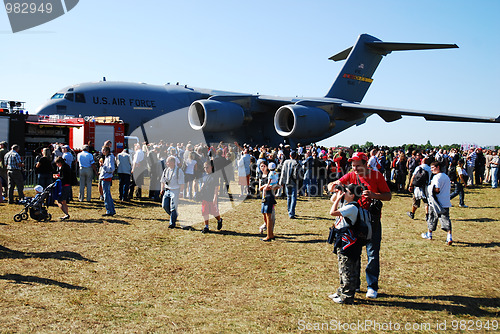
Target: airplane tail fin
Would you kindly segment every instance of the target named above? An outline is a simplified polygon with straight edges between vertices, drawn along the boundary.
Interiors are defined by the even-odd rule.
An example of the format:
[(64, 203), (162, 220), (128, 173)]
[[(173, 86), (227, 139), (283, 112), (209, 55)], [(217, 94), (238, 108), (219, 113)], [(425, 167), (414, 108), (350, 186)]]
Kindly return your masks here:
[(373, 80), (372, 77), (383, 56), (387, 55), (393, 51), (418, 50), (452, 48), (458, 48), (457, 44), (437, 44), (415, 43), (404, 43), (384, 42), (372, 36), (365, 34), (361, 34), (354, 46), (340, 52), (328, 59), (338, 61), (347, 59), (345, 64), (325, 97), (338, 98), (354, 102), (361, 102)]

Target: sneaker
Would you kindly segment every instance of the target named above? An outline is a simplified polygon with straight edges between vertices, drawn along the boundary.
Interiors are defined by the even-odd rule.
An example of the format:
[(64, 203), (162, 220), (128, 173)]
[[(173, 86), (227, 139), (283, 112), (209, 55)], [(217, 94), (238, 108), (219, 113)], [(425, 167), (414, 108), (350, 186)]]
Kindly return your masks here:
[(222, 224), (223, 220), (222, 218), (218, 220), (217, 223), (217, 230), (221, 230), (222, 228)]
[(464, 204), (460, 204), (459, 207), (462, 208), (468, 208), (468, 206)]
[(175, 228), (176, 224), (175, 226), (175, 223), (170, 223), (168, 227), (168, 228), (172, 229)]
[(447, 245), (451, 246), (453, 242), (452, 238), (447, 238), (447, 242), (446, 240)]
[(429, 240), (432, 240), (432, 236), (428, 234), (430, 233), (426, 232), (421, 234), (422, 238)]
[(201, 232), (204, 234), (209, 232), (209, 229), (206, 225)]
[(330, 299), (339, 298), (340, 297), (337, 292), (334, 293), (328, 296)]
[(366, 293), (366, 297), (368, 298), (372, 298), (373, 299), (377, 298), (378, 294), (377, 291), (369, 287), (368, 288)]
[(66, 214), (68, 215), (66, 215), (62, 217), (60, 217), (61, 222), (62, 221), (67, 220), (70, 218), (70, 215)]
[(335, 303), (342, 304), (353, 304), (354, 302), (353, 298), (347, 298), (343, 299), (342, 297), (337, 294), (334, 294), (329, 296)]
[(412, 219), (414, 219), (414, 213), (410, 212), (407, 212), (407, 215)]

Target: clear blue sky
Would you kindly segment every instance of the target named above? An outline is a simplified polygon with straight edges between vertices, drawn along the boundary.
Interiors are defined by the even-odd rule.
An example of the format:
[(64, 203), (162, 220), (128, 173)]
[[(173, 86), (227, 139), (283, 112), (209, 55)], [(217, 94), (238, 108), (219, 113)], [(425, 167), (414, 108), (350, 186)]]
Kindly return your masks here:
[[(110, 1), (82, 0), (75, 8), (62, 17), (28, 31), (12, 34), (6, 12), (0, 9), (0, 38), (2, 42), (0, 99), (26, 100), (28, 110), (33, 111), (60, 88), (76, 83), (101, 80), (104, 75), (109, 80), (144, 82), (158, 84), (181, 82), (190, 86), (240, 92), (284, 96), (324, 96), (343, 64), (329, 61), (328, 57), (352, 45), (360, 33), (368, 33), (385, 41), (406, 42), (457, 43), (460, 48), (447, 50), (394, 52), (383, 59), (363, 103), (367, 104), (471, 115), (499, 116), (500, 70), (498, 56), (500, 52), (500, 1), (424, 0), (416, 2), (399, 1), (336, 1), (332, 0), (310, 1), (216, 1), (191, 0), (187, 1)], [(433, 145), (465, 142), (489, 145), (500, 144), (500, 124), (471, 124), (427, 122), (420, 118), (408, 118), (389, 124), (372, 115), (363, 126), (352, 128), (323, 142), (328, 145), (347, 145), (369, 141), (383, 145), (397, 145), (407, 143), (423, 144), (429, 139)]]

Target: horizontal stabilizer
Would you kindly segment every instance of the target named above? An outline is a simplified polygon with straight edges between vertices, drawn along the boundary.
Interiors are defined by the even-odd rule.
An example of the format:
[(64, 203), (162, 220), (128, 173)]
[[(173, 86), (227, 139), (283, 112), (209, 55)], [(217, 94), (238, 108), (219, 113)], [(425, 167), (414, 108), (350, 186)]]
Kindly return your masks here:
[(353, 48), (354, 47), (350, 47), (346, 49), (329, 58), (329, 60), (337, 61), (344, 60), (347, 58)]
[(382, 51), (389, 53), (392, 51), (400, 51), (417, 50), (440, 49), (455, 48), (459, 47), (455, 44), (441, 44), (419, 43), (400, 43), (377, 41), (371, 42), (366, 42), (366, 45), (374, 49)]
[[(381, 54), (386, 55), (394, 51), (424, 50), (439, 49), (458, 48), (457, 44), (445, 44), (423, 43), (404, 43), (394, 42), (372, 41), (363, 42), (365, 45)], [(329, 60), (338, 61), (347, 59), (353, 48), (354, 47), (350, 47), (330, 57)]]

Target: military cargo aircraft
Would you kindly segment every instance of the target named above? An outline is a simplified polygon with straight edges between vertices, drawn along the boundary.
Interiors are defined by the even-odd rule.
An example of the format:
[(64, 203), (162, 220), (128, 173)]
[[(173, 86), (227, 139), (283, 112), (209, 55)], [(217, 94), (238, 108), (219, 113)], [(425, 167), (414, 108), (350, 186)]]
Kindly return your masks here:
[(38, 114), (48, 115), (52, 114), (94, 116), (118, 116), (129, 125), (128, 134), (136, 135), (147, 141), (157, 141), (161, 139), (178, 142), (191, 140), (195, 142), (203, 141), (211, 143), (219, 141), (276, 145), (280, 143), (315, 142), (332, 136), (354, 125), (362, 125), (370, 115), (377, 114), (387, 122), (393, 122), (405, 116), (419, 116), (431, 121), (500, 123), (500, 117), (468, 116), (395, 108), (363, 105), (361, 102), (372, 82), (372, 77), (382, 58), (393, 51), (456, 48), (457, 44), (401, 43), (385, 42), (367, 34), (361, 34), (355, 45), (331, 57), (333, 61), (347, 60), (325, 97), (305, 98), (289, 98), (199, 89), (178, 85), (161, 86), (148, 84), (104, 81), (78, 84), (61, 89), (46, 103), (37, 110)]

